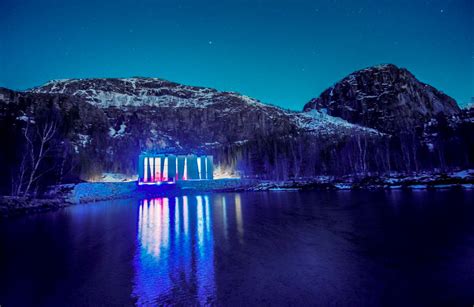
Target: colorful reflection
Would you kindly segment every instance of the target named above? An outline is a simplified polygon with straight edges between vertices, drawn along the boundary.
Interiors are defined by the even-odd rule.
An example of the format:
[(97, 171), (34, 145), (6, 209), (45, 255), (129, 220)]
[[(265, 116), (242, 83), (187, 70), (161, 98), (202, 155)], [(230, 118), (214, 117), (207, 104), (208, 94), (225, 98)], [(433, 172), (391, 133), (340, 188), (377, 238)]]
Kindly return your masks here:
[(141, 201), (138, 210), (138, 232), (137, 249), (135, 257), (135, 274), (133, 295), (137, 300), (137, 305), (152, 305), (156, 303), (165, 303), (170, 299), (178, 296), (193, 298), (195, 304), (203, 305), (215, 299), (214, 253), (214, 230), (211, 215), (212, 210), (209, 196), (204, 195), (186, 196), (170, 198), (157, 198)]

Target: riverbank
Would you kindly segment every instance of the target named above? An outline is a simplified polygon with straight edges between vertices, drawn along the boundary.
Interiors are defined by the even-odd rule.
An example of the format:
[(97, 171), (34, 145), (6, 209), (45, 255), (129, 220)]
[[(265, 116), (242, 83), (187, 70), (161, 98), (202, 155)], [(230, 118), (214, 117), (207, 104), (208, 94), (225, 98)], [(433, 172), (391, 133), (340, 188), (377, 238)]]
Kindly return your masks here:
[(4, 217), (59, 209), (73, 204), (86, 203), (116, 199), (158, 197), (162, 196), (171, 197), (187, 194), (207, 192), (232, 192), (255, 191), (322, 190), (377, 190), (384, 189), (388, 190), (399, 189), (413, 190), (428, 189), (445, 189), (449, 188), (462, 189), (474, 189), (474, 170), (465, 170), (457, 172), (442, 173), (392, 174), (381, 176), (344, 176), (340, 177), (328, 176), (320, 176), (315, 178), (281, 181), (260, 180), (252, 179), (222, 179), (206, 181), (181, 181), (169, 188), (165, 189), (153, 186), (140, 189), (136, 182), (102, 182), (70, 184), (54, 186), (40, 199), (35, 198), (6, 196), (0, 197), (0, 217)]
[(256, 185), (259, 181), (244, 179), (217, 179), (219, 180), (201, 181), (182, 181), (174, 185), (172, 189), (155, 186), (148, 186), (139, 188), (136, 181), (130, 182), (86, 182), (75, 184), (68, 184), (53, 186), (40, 198), (5, 196), (0, 196), (0, 217), (5, 217), (45, 211), (53, 210), (76, 204), (80, 204), (111, 200), (132, 198), (141, 199), (149, 197), (158, 197), (163, 196), (172, 197), (186, 194), (208, 192), (214, 192), (237, 191), (249, 190)]
[(248, 190), (254, 191), (277, 190), (309, 190), (313, 189), (338, 190), (358, 190), (365, 189), (369, 190), (390, 189), (405, 189), (409, 190), (422, 189), (438, 189), (451, 188), (474, 189), (474, 169), (447, 173), (442, 172), (434, 173), (423, 172), (411, 174), (407, 174), (395, 173), (382, 176), (343, 176), (339, 177), (331, 176), (322, 176), (314, 178), (306, 179), (282, 181), (261, 181)]
[(51, 198), (53, 199), (45, 198), (41, 199), (25, 197), (0, 196), (0, 217), (4, 217), (20, 215), (31, 213), (35, 213), (48, 211), (66, 207), (73, 204), (66, 199), (60, 198)]

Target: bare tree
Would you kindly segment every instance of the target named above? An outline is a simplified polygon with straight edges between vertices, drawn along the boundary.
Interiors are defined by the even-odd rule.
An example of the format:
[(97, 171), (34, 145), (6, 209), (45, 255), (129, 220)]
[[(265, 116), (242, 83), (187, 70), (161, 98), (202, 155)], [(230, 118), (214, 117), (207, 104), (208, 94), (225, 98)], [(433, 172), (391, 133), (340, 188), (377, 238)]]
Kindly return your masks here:
[(364, 174), (366, 174), (368, 169), (367, 164), (367, 138), (365, 135), (363, 138), (363, 143), (361, 139), (362, 137), (358, 133), (357, 138), (357, 142), (359, 153), (360, 171)]
[(26, 145), (23, 154), (18, 174), (18, 178), (14, 192), (17, 196), (25, 196), (29, 194), (33, 187), (38, 181), (43, 176), (55, 167), (44, 170), (42, 168), (42, 163), (50, 151), (52, 140), (57, 130), (57, 124), (54, 122), (48, 122), (41, 126), (35, 126), (35, 128), (31, 128), (29, 122), (28, 122), (23, 134), (26, 141)]

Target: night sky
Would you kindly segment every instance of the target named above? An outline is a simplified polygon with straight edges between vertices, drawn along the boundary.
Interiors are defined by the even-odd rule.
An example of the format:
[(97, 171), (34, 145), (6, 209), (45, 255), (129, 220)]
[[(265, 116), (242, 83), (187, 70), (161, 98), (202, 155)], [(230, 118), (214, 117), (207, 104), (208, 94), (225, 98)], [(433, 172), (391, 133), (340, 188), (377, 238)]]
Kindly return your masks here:
[(100, 1), (0, 0), (0, 86), (16, 89), (24, 89), (39, 85), (51, 79), (74, 78), (151, 76), (192, 85), (208, 86), (223, 90), (236, 91), (282, 107), (298, 110), (309, 100), (354, 70), (381, 63), (392, 63), (409, 69), (421, 80), (434, 86), (450, 95), (464, 106), (474, 95), (474, 25), (473, 0), (432, 1), (424, 0), (327, 0), (323, 1), (309, 0), (243, 0), (239, 1), (211, 0), (126, 1), (118, 0)]

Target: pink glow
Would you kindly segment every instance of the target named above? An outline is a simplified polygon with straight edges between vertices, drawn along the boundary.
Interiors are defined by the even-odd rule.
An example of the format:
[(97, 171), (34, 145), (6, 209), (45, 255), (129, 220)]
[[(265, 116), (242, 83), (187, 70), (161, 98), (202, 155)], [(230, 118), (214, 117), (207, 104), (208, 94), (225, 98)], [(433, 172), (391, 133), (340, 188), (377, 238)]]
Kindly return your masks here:
[(146, 156), (144, 159), (144, 178), (143, 180), (144, 182), (148, 182), (148, 159)]
[(168, 157), (164, 157), (163, 162), (163, 166), (164, 166), (163, 168), (162, 181), (168, 181)]
[(187, 158), (185, 158), (184, 161), (184, 167), (182, 179), (185, 180), (187, 180)]
[(154, 164), (154, 160), (153, 158), (149, 158), (150, 170), (150, 181), (153, 182), (155, 181), (154, 174), (154, 168), (155, 170)]
[(161, 158), (157, 157), (156, 159), (155, 157), (155, 178), (154, 182), (160, 182), (162, 181), (161, 174)]

